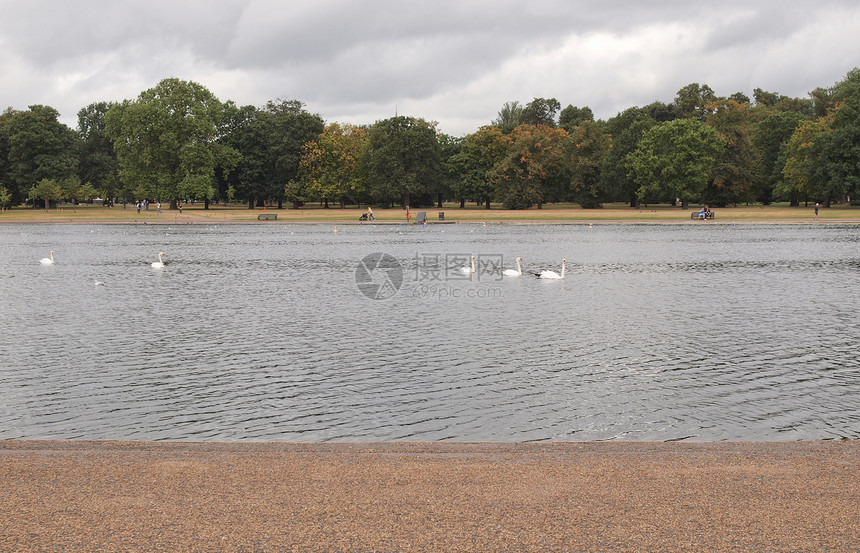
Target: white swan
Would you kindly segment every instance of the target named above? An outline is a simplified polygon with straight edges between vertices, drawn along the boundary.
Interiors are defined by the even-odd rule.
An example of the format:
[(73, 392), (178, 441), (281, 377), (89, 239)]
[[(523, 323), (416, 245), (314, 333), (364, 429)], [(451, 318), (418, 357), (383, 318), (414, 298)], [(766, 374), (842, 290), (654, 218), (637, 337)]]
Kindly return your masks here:
[(545, 270), (541, 271), (541, 273), (537, 275), (539, 278), (546, 279), (565, 279), (566, 258), (562, 262), (562, 270), (560, 275), (554, 271), (549, 270)]
[(502, 272), (504, 276), (522, 276), (522, 272), (521, 265), (522, 258), (517, 256), (516, 260), (517, 268), (516, 270), (512, 269), (506, 269)]
[(154, 268), (158, 269), (162, 269), (164, 266), (163, 258), (165, 254), (163, 252), (159, 252), (158, 256), (159, 260), (159, 261), (151, 263), (151, 267)]
[(463, 273), (467, 274), (471, 274), (476, 272), (475, 258), (473, 255), (471, 258), (471, 267), (461, 267), (460, 270)]
[(39, 262), (43, 265), (54, 265), (54, 253), (52, 250), (50, 253), (50, 258), (42, 258)]

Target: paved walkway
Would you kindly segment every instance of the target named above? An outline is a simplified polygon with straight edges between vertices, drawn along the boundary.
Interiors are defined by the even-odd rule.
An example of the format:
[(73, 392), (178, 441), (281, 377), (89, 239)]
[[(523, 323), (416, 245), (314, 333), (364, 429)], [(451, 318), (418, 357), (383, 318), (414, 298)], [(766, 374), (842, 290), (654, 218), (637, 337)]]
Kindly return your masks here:
[(0, 441), (0, 552), (442, 552), (751, 551), (784, 552), (860, 551), (860, 441), (827, 442), (670, 444), (662, 443), (461, 444), (450, 443), (336, 444), (87, 442), (83, 441)]

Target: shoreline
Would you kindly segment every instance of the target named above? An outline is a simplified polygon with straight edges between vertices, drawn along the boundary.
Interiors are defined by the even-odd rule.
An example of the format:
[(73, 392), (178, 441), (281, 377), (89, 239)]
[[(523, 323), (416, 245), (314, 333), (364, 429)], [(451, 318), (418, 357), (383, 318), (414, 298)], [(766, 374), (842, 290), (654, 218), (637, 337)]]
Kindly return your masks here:
[[(466, 208), (426, 208), (419, 210), (426, 212), (428, 225), (446, 224), (539, 225), (662, 224), (729, 225), (746, 224), (853, 225), (860, 224), (860, 208), (844, 206), (825, 209), (818, 220), (814, 218), (811, 209), (781, 206), (745, 206), (715, 210), (716, 219), (705, 221), (690, 218), (691, 211), (669, 206), (655, 206), (647, 208), (611, 207), (588, 210), (572, 207), (554, 206), (542, 209), (517, 210)], [(376, 209), (376, 221), (358, 221), (363, 210), (352, 208), (253, 209), (226, 207), (213, 207), (207, 210), (202, 207), (185, 207), (182, 212), (164, 210), (161, 214), (149, 209), (138, 213), (134, 209), (110, 208), (99, 206), (68, 206), (47, 211), (19, 208), (0, 213), (0, 224), (131, 224), (154, 225), (199, 224), (249, 224), (272, 225), (297, 224), (322, 224), (343, 226), (366, 225), (421, 225), (414, 220), (418, 210), (412, 212), (412, 218), (407, 223), (403, 209)], [(276, 220), (258, 220), (257, 216), (264, 213), (278, 216)]]
[(0, 548), (4, 551), (334, 551), (528, 551), (851, 551), (860, 548), (856, 527), (860, 521), (860, 441), (768, 442), (582, 442), (514, 443), (403, 442), (381, 443), (43, 441), (0, 440)]

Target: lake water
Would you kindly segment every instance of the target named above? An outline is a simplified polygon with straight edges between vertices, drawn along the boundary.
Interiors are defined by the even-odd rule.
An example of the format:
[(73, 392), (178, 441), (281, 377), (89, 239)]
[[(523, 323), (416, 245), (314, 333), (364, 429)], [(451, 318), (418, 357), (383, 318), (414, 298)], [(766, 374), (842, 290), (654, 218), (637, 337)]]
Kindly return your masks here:
[[(349, 225), (335, 229), (330, 225), (0, 225), (0, 438), (177, 440), (380, 441), (798, 440), (860, 438), (860, 246), (860, 226), (717, 225), (691, 222), (679, 225)], [(567, 259), (565, 280), (541, 280), (530, 273), (559, 267)], [(523, 257), (524, 277), (501, 277), (497, 269), (515, 267), (515, 257)], [(474, 275), (459, 272), (473, 254), (479, 269)], [(164, 270), (150, 268), (160, 250), (167, 255)], [(38, 263), (53, 249), (56, 265)]]

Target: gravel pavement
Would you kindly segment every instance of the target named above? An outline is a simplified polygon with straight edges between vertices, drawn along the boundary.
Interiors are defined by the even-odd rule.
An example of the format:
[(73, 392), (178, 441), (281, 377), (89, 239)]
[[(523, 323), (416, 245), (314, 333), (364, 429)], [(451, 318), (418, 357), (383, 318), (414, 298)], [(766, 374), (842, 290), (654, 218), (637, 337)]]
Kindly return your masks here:
[(35, 441), (0, 440), (0, 551), (5, 552), (468, 552), (748, 552), (860, 552), (860, 441), (735, 443), (555, 443), (533, 444), (481, 443), (234, 443)]

